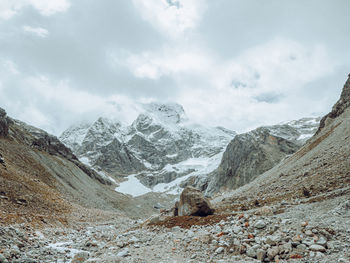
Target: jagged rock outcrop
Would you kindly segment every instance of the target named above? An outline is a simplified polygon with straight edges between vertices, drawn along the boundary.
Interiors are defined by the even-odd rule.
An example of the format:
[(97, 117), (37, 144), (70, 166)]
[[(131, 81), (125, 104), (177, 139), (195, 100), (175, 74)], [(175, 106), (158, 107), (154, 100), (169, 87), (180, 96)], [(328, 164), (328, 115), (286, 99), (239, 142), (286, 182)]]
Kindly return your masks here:
[(186, 187), (183, 191), (180, 196), (180, 200), (175, 204), (174, 213), (175, 216), (204, 216), (211, 215), (215, 212), (211, 205), (209, 200), (203, 196), (202, 192), (199, 190), (195, 188), (191, 187)]
[(270, 134), (275, 136), (280, 137), (292, 142), (301, 146), (309, 139), (313, 136), (318, 129), (321, 118), (319, 117), (316, 118), (312, 117), (304, 118), (283, 123), (275, 125), (267, 126), (262, 126), (269, 130)]
[(8, 135), (9, 125), (11, 121), (10, 118), (7, 117), (7, 114), (5, 110), (1, 108), (0, 109), (0, 136), (5, 137)]
[(27, 145), (32, 148), (42, 151), (46, 152), (51, 155), (54, 155), (62, 157), (68, 160), (73, 163), (88, 175), (92, 178), (97, 180), (103, 184), (111, 184), (111, 181), (105, 178), (100, 175), (95, 171), (89, 167), (79, 161), (77, 157), (72, 153), (71, 149), (67, 147), (55, 136), (51, 135), (44, 131), (20, 121), (9, 118), (12, 125), (9, 126), (9, 138), (19, 143), (23, 143)]
[(171, 182), (192, 172), (196, 172), (206, 167), (208, 163), (214, 161), (213, 157), (222, 153), (231, 139), (235, 136), (236, 132), (220, 127), (211, 128), (191, 123), (187, 120), (183, 107), (177, 104), (169, 104), (150, 103), (143, 106), (143, 110), (130, 126), (122, 126), (119, 121), (101, 118), (89, 125), (85, 123), (67, 129), (60, 137), (64, 144), (71, 148), (81, 161), (90, 165), (97, 170), (107, 172), (110, 176), (128, 175), (138, 173), (137, 178), (148, 187), (152, 188), (159, 184)]
[(109, 173), (113, 173), (117, 171), (121, 173), (133, 173), (141, 170), (145, 168), (143, 164), (131, 153), (127, 147), (116, 139), (114, 139), (107, 145), (103, 146), (99, 148), (99, 154), (97, 158), (95, 158), (93, 165), (99, 167), (103, 167), (103, 170)]
[(218, 169), (207, 177), (209, 181), (208, 186), (206, 190), (206, 194), (212, 194), (219, 191), (221, 189), (234, 189), (248, 183), (253, 180), (259, 175), (270, 169), (280, 162), (286, 155), (292, 154), (298, 150), (300, 146), (283, 138), (272, 135), (269, 129), (265, 128), (259, 128), (247, 133), (238, 135), (233, 139), (227, 147)]
[[(209, 182), (213, 176), (205, 176), (212, 172), (219, 166), (223, 152), (231, 140), (235, 137), (236, 133), (222, 127), (211, 128), (191, 123), (187, 120), (183, 107), (177, 104), (164, 104), (153, 103), (144, 105), (144, 111), (134, 120), (130, 126), (123, 126), (118, 121), (100, 118), (91, 125), (83, 124), (69, 128), (59, 138), (72, 149), (79, 159), (93, 167), (97, 170), (106, 172), (111, 176), (137, 174), (136, 178), (144, 185), (157, 191), (169, 191), (176, 188), (179, 193), (184, 186), (193, 185), (203, 190), (207, 189)], [(273, 136), (282, 138), (291, 142), (299, 147), (314, 134), (318, 127), (319, 118), (304, 118), (299, 120), (263, 127)], [(267, 156), (264, 164), (250, 164), (260, 166), (252, 172), (253, 176), (240, 177), (237, 182), (238, 186), (250, 181), (258, 173), (262, 173), (280, 161), (287, 154), (281, 149), (277, 149), (278, 154)], [(184, 178), (180, 182), (174, 180)], [(295, 146), (293, 153), (298, 148)], [(224, 167), (224, 173), (228, 173)], [(168, 186), (172, 182), (177, 182)]]
[(344, 85), (340, 98), (332, 108), (332, 111), (322, 118), (319, 128), (317, 132), (318, 133), (330, 122), (334, 119), (341, 115), (350, 105), (350, 73), (346, 82)]
[(70, 149), (60, 142), (58, 138), (44, 131), (17, 120), (11, 119), (2, 110), (1, 122), (6, 125), (6, 131), (0, 138), (0, 200), (1, 222), (16, 222), (25, 223), (27, 218), (35, 218), (49, 221), (58, 219), (64, 223), (69, 213), (78, 207), (95, 208), (121, 213), (122, 211), (133, 216), (140, 215), (149, 215), (154, 213), (152, 197), (147, 200), (142, 200), (143, 206), (137, 207), (136, 200), (115, 191), (114, 181), (105, 175), (80, 162)]

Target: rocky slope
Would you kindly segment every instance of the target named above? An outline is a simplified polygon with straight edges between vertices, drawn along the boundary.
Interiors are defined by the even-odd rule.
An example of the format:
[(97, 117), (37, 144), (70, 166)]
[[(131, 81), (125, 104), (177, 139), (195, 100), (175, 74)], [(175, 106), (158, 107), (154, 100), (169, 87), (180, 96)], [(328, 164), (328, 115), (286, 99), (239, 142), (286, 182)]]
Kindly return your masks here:
[(0, 169), (0, 202), (1, 214), (0, 223), (9, 222), (26, 222), (34, 217), (39, 221), (61, 220), (66, 221), (69, 216), (75, 209), (75, 205), (91, 208), (103, 208), (110, 211), (120, 212), (124, 211), (134, 216), (152, 213), (155, 201), (150, 196), (146, 198), (141, 209), (135, 206), (140, 202), (115, 192), (110, 179), (102, 174), (98, 173), (78, 160), (74, 154), (55, 137), (41, 130), (11, 118), (7, 116), (5, 111), (0, 109), (0, 154), (1, 158)]
[[(71, 127), (60, 135), (62, 142), (72, 149), (79, 159), (90, 165), (98, 171), (102, 171), (115, 178), (119, 175), (137, 174), (137, 179), (151, 191), (157, 186), (165, 191), (172, 187), (178, 192), (178, 185), (182, 179), (175, 181), (180, 177), (211, 171), (204, 171), (208, 163), (218, 162), (223, 151), (230, 140), (234, 137), (236, 133), (221, 127), (210, 128), (188, 122), (183, 107), (177, 104), (162, 104), (152, 103), (143, 105), (143, 111), (130, 126), (123, 127), (118, 121), (101, 118), (91, 124), (81, 124)], [(126, 189), (123, 185), (119, 190)], [(138, 193), (127, 192), (135, 195)], [(173, 185), (166, 184), (173, 183)]]
[(297, 120), (290, 121), (270, 126), (264, 126), (264, 128), (268, 129), (270, 133), (274, 136), (283, 138), (296, 144), (302, 145), (315, 134), (318, 129), (320, 122), (321, 118), (314, 118), (308, 117), (310, 118), (304, 118)]
[(189, 179), (186, 184), (194, 185), (207, 193), (205, 195), (212, 195), (220, 191), (224, 191), (237, 188), (252, 181), (259, 175), (270, 169), (280, 162), (285, 157), (295, 152), (317, 131), (320, 118), (304, 118), (299, 120), (291, 121), (275, 125), (261, 127), (247, 133), (237, 135), (227, 146), (220, 163), (217, 169), (207, 175)]
[(268, 207), (262, 207), (245, 211), (230, 211), (229, 213), (204, 217), (192, 217), (188, 216), (176, 217), (157, 217), (144, 221), (133, 221), (119, 216), (112, 219), (106, 217), (104, 222), (86, 222), (76, 221), (70, 228), (60, 225), (48, 228), (36, 229), (26, 225), (6, 226), (0, 227), (0, 242), (2, 246), (0, 253), (0, 262), (106, 262), (164, 262), (168, 263), (179, 262), (195, 263), (200, 262), (239, 262), (243, 263), (262, 262), (287, 262), (304, 263), (311, 262), (326, 263), (331, 262), (350, 263), (350, 234), (348, 230), (350, 211), (349, 195), (314, 203), (305, 203), (299, 204), (284, 202)]
[(265, 173), (249, 184), (242, 187), (233, 192), (231, 200), (242, 201), (248, 206), (252, 206), (256, 200), (263, 202), (273, 202), (279, 200), (290, 200), (304, 198), (310, 198), (320, 196), (313, 200), (324, 199), (345, 194), (349, 192), (350, 172), (350, 109), (349, 105), (350, 75), (339, 100), (334, 106), (332, 111), (322, 119), (318, 132), (301, 148), (296, 153), (282, 161), (281, 163)]

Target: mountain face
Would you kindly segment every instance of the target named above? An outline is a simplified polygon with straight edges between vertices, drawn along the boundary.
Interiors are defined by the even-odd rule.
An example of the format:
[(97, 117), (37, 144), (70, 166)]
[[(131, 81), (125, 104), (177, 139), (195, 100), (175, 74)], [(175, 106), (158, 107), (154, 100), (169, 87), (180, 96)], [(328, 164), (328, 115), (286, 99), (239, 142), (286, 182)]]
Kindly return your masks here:
[(340, 99), (333, 107), (331, 112), (322, 118), (319, 129), (315, 135), (311, 138), (294, 154), (285, 159), (270, 170), (259, 176), (252, 182), (237, 189), (231, 193), (227, 193), (230, 197), (222, 204), (233, 206), (239, 204), (247, 208), (254, 207), (256, 203), (280, 202), (282, 200), (288, 201), (308, 199), (310, 202), (323, 200), (349, 194), (350, 176), (350, 74), (344, 86)]
[(272, 168), (288, 155), (292, 154), (298, 150), (304, 142), (316, 132), (320, 118), (303, 118), (303, 119), (292, 121), (277, 125), (261, 127), (247, 133), (237, 135), (230, 143), (227, 147), (224, 153), (219, 167), (205, 178), (198, 178), (195, 183), (199, 187), (205, 191), (208, 196), (221, 190), (234, 189), (246, 184), (253, 180), (259, 175)]
[(303, 145), (306, 141), (312, 137), (318, 129), (321, 118), (303, 118), (298, 120), (290, 121), (275, 125), (269, 126), (264, 126), (264, 128), (268, 129), (271, 135), (278, 137), (280, 137), (299, 145)]
[(179, 193), (180, 189), (188, 185), (195, 185), (208, 193), (215, 193), (223, 186), (232, 189), (249, 182), (258, 175), (270, 169), (282, 160), (285, 156), (293, 153), (309, 138), (316, 132), (320, 118), (307, 118), (259, 128), (249, 133), (238, 135), (234, 132), (221, 127), (212, 128), (194, 124), (189, 122), (182, 107), (177, 104), (161, 104), (153, 103), (144, 105), (144, 111), (128, 126), (123, 126), (120, 122), (102, 117), (90, 124), (85, 123), (73, 126), (63, 132), (60, 138), (67, 146), (71, 148), (81, 161), (90, 165), (97, 170), (113, 176), (134, 174), (130, 180), (121, 184), (117, 191), (124, 191), (128, 188), (140, 189), (139, 192), (125, 192), (135, 195), (149, 191)]
[[(25, 222), (27, 216), (40, 220), (63, 220), (77, 209), (86, 208), (96, 208), (119, 213), (124, 212), (133, 216), (142, 215), (150, 215), (155, 212), (153, 208), (155, 196), (149, 196), (146, 200), (142, 200), (142, 207), (136, 207), (139, 201), (114, 191), (115, 186), (112, 186), (113, 179), (80, 162), (70, 149), (60, 142), (58, 138), (23, 122), (8, 117), (5, 111), (0, 108), (0, 210), (2, 211), (1, 222)], [(121, 146), (116, 143), (116, 148)]]
[(183, 107), (177, 104), (162, 104), (152, 103), (144, 105), (144, 111), (128, 126), (122, 126), (119, 122), (104, 118), (100, 118), (91, 124), (82, 124), (71, 127), (62, 133), (60, 139), (65, 145), (71, 148), (81, 161), (89, 164), (97, 170), (104, 171), (111, 175), (128, 175), (138, 173), (137, 177), (143, 184), (150, 188), (162, 183), (168, 184), (178, 178), (200, 170), (206, 165), (205, 161), (212, 160), (214, 156), (221, 154), (230, 140), (237, 134), (222, 127), (210, 128), (188, 122)]
[(343, 114), (346, 109), (349, 108), (350, 104), (350, 75), (349, 73), (348, 78), (348, 79), (344, 85), (340, 98), (337, 102), (332, 108), (331, 112), (322, 118), (319, 128), (317, 132), (318, 133), (328, 124), (332, 122), (332, 120), (333, 120)]

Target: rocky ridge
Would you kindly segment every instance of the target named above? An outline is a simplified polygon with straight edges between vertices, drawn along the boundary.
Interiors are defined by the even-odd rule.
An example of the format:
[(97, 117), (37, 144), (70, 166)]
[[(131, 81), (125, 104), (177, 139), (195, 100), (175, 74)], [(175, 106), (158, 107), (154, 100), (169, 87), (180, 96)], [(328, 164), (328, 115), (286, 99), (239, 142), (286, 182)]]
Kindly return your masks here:
[[(148, 191), (173, 193), (177, 195), (186, 185), (194, 185), (210, 194), (217, 192), (224, 185), (233, 188), (240, 186), (251, 181), (258, 175), (271, 168), (287, 155), (294, 152), (309, 138), (314, 134), (318, 126), (319, 118), (306, 118), (276, 125), (263, 127), (249, 133), (240, 135), (236, 138), (250, 137), (244, 139), (245, 151), (239, 151), (229, 154), (231, 146), (227, 147), (229, 141), (236, 137), (236, 133), (221, 127), (208, 128), (188, 122), (182, 106), (175, 104), (161, 104), (153, 103), (144, 105), (144, 110), (130, 126), (123, 127), (120, 122), (104, 118), (100, 118), (92, 124), (84, 124), (73, 126), (66, 130), (59, 138), (72, 149), (79, 159), (95, 168), (120, 181), (120, 175), (137, 174), (115, 190), (122, 191), (128, 188), (128, 185), (138, 183), (143, 191), (127, 191), (128, 194), (139, 195)], [(233, 176), (234, 180), (222, 179), (228, 175), (228, 166), (232, 159), (247, 159), (246, 164), (241, 164), (240, 170), (252, 170), (244, 175)], [(248, 163), (249, 155), (253, 148), (260, 150), (252, 158), (259, 155), (262, 162)], [(272, 143), (262, 139), (268, 132), (279, 144), (272, 147)], [(222, 158), (225, 147), (227, 151)], [(216, 170), (221, 161), (222, 165)]]
[(298, 150), (300, 146), (288, 140), (272, 135), (269, 129), (263, 128), (260, 128), (245, 134), (238, 135), (230, 142), (225, 151), (219, 167), (213, 173), (208, 175), (208, 186), (205, 190), (207, 194), (212, 194), (221, 190), (235, 189), (248, 183), (255, 179), (259, 175), (270, 169), (280, 162), (285, 156), (292, 154)]
[(221, 191), (225, 191), (237, 188), (254, 180), (256, 177), (272, 168), (287, 156), (292, 154), (298, 150), (317, 130), (320, 118), (303, 118), (303, 119), (292, 121), (270, 126), (263, 126), (247, 133), (239, 134), (228, 144), (218, 167), (212, 173), (193, 179), (191, 183), (202, 190), (209, 196)]
[(1, 126), (0, 145), (0, 224), (12, 222), (36, 222), (40, 224), (44, 222), (59, 221), (66, 222), (70, 216), (71, 212), (75, 210), (74, 205), (83, 206), (89, 208), (99, 208), (120, 213), (124, 211), (131, 216), (137, 216), (141, 214), (151, 214), (154, 209), (154, 199), (159, 200), (158, 197), (149, 196), (142, 201), (143, 205), (141, 209), (135, 206), (140, 202), (115, 191), (110, 179), (80, 162), (74, 154), (54, 136), (34, 127), (8, 117), (5, 111), (1, 110), (0, 122)]
[[(272, 169), (257, 177), (253, 182), (227, 194), (232, 196), (230, 200), (237, 198), (234, 202), (242, 202), (249, 206), (254, 206), (255, 201), (264, 198), (265, 202), (272, 202), (278, 200), (298, 198), (305, 198), (316, 195), (322, 195), (326, 198), (333, 195), (340, 195), (346, 193), (350, 178), (349, 174), (350, 166), (349, 158), (350, 150), (349, 138), (350, 130), (350, 110), (349, 106), (343, 106), (343, 113), (333, 119), (324, 122), (324, 126), (302, 147), (294, 154), (286, 158)], [(334, 105), (348, 105), (349, 98), (344, 91), (349, 90), (349, 78), (345, 85), (340, 100)]]
[[(151, 189), (159, 184), (167, 184), (179, 178), (199, 170), (206, 166), (207, 162), (219, 159), (214, 157), (221, 154), (230, 140), (234, 137), (236, 133), (221, 127), (209, 128), (194, 124), (188, 120), (182, 107), (177, 104), (163, 104), (151, 103), (143, 106), (143, 111), (130, 126), (122, 126), (119, 122), (104, 118), (100, 118), (90, 125), (84, 124), (74, 126), (63, 132), (60, 138), (82, 161), (90, 165), (98, 171), (102, 171), (115, 178), (122, 175), (138, 174), (137, 178), (147, 187)], [(200, 162), (206, 163), (200, 166)]]

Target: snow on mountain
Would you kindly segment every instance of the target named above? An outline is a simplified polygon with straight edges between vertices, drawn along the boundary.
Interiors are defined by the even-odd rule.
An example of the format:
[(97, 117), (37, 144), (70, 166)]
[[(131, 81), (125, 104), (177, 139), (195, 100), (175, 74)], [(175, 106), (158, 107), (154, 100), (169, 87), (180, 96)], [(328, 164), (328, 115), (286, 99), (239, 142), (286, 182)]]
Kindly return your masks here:
[[(220, 161), (218, 157), (225, 149), (236, 133), (221, 127), (205, 127), (188, 121), (182, 106), (178, 104), (166, 104), (152, 103), (143, 105), (143, 110), (130, 126), (123, 126), (117, 121), (104, 118), (100, 118), (94, 122), (89, 124), (84, 123), (73, 126), (63, 132), (60, 138), (64, 144), (71, 148), (81, 161), (92, 166), (95, 170), (104, 172), (109, 176), (130, 175), (128, 181), (121, 183), (118, 189), (122, 192), (130, 188), (129, 194), (141, 193), (145, 192), (145, 187), (151, 191), (169, 191), (171, 187), (173, 192), (178, 192), (178, 185), (189, 176), (207, 172), (208, 167), (218, 165)], [(139, 180), (143, 186), (138, 187), (139, 191), (135, 190), (136, 185), (135, 180)], [(133, 187), (124, 187), (129, 184), (134, 185)]]
[(265, 128), (269, 129), (272, 135), (280, 137), (293, 142), (300, 145), (304, 144), (307, 140), (313, 136), (318, 129), (321, 118), (319, 117), (310, 117), (308, 118), (304, 118), (297, 120), (283, 122), (277, 125), (269, 126), (265, 126)]
[[(128, 176), (128, 179), (116, 187), (117, 191), (136, 196), (150, 191), (159, 192), (177, 193), (181, 191), (182, 187), (201, 177), (209, 174), (219, 166), (223, 154), (228, 144), (235, 137), (236, 132), (220, 127), (206, 127), (192, 122), (188, 119), (182, 106), (178, 104), (169, 104), (152, 103), (143, 105), (143, 110), (130, 126), (123, 126), (120, 122), (106, 118), (99, 118), (94, 122), (75, 125), (63, 132), (60, 138), (64, 144), (71, 148), (81, 161), (110, 177)], [(296, 121), (292, 121), (264, 127), (269, 130), (272, 135), (280, 137), (298, 144), (302, 144), (311, 137), (318, 127), (319, 118), (305, 118)]]
[(305, 143), (308, 138), (312, 137), (317, 130), (319, 125), (320, 118), (303, 118), (303, 119), (281, 123), (277, 125), (261, 127), (246, 133), (237, 135), (230, 143), (224, 152), (222, 160), (216, 170), (207, 175), (192, 179), (192, 184), (203, 190), (207, 195), (211, 195), (219, 191), (225, 191), (236, 188), (248, 183), (264, 172), (272, 168), (287, 156), (295, 152)]

